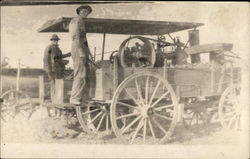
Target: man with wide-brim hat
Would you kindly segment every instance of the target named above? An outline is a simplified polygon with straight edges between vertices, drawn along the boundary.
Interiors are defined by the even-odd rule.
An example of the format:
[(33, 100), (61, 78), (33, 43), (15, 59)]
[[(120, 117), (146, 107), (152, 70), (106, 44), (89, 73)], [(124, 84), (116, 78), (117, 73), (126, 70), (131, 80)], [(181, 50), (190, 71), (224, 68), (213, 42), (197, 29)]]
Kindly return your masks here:
[(53, 34), (51, 38), (49, 39), (52, 41), (59, 41), (61, 39), (57, 36), (59, 35)]
[(89, 79), (88, 77), (90, 72), (88, 64), (90, 51), (88, 47), (88, 44), (86, 36), (85, 21), (88, 15), (92, 12), (92, 8), (88, 5), (80, 5), (76, 10), (77, 16), (72, 19), (69, 25), (69, 32), (71, 36), (72, 41), (72, 45), (71, 52), (73, 61), (74, 73), (74, 78), (71, 92), (70, 103), (76, 106), (85, 106), (89, 99)]
[(46, 72), (48, 76), (50, 83), (50, 91), (51, 99), (52, 101), (55, 94), (55, 79), (62, 79), (64, 75), (65, 64), (69, 63), (62, 59), (70, 56), (71, 55), (70, 53), (64, 54), (62, 52), (60, 48), (59, 49), (58, 41), (61, 39), (55, 34), (54, 33), (50, 39), (51, 43), (47, 46), (44, 52), (44, 60), (43, 58), (44, 64), (44, 69)]

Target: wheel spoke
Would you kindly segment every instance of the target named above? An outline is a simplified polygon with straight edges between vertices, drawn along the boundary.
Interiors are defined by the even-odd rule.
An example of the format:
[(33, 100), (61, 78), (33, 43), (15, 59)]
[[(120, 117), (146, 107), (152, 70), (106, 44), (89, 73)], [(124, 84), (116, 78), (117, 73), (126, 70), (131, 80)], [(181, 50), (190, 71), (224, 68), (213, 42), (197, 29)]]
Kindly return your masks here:
[(133, 136), (131, 141), (131, 145), (133, 143), (138, 133), (142, 127), (143, 125), (143, 119), (141, 119), (139, 123)]
[(238, 121), (237, 126), (237, 130), (240, 130), (241, 128), (241, 115), (238, 115)]
[(144, 119), (143, 132), (143, 143), (145, 143), (146, 138), (147, 124), (147, 119)]
[(102, 113), (102, 111), (98, 113), (88, 124), (90, 124), (94, 122)]
[(222, 120), (227, 121), (228, 121), (232, 119), (232, 117), (228, 118)]
[(151, 120), (149, 118), (148, 122), (151, 133), (155, 142), (156, 139), (155, 135), (152, 125)]
[(192, 112), (192, 116), (190, 122), (191, 123), (188, 125), (192, 125), (192, 122), (195, 116), (195, 114), (196, 113)]
[(12, 91), (10, 95), (10, 96), (12, 99), (16, 96), (13, 95), (16, 94)]
[(172, 121), (172, 118), (167, 117), (162, 115), (155, 112), (155, 114), (154, 112), (155, 116), (168, 120)]
[(148, 104), (151, 105), (152, 102), (156, 93), (159, 86), (161, 82), (162, 81), (158, 81), (158, 82), (150, 98), (150, 100)]
[(7, 107), (11, 107), (15, 105), (16, 105), (17, 102), (15, 101), (13, 102), (9, 103), (11, 102), (7, 103), (3, 103), (3, 105)]
[(135, 99), (133, 95), (132, 96), (126, 88), (124, 88), (125, 91), (128, 95), (135, 103), (135, 104), (139, 105), (139, 104), (136, 99)]
[(28, 103), (21, 103), (18, 105), (16, 106), (19, 107), (25, 106), (29, 105), (30, 107), (30, 102), (26, 102)]
[(201, 114), (200, 112), (199, 114), (198, 114), (203, 123), (206, 124), (207, 123)]
[(142, 106), (143, 104), (144, 106), (144, 102), (143, 101), (141, 89), (138, 83), (137, 78), (135, 78), (135, 83), (138, 96)]
[(161, 110), (166, 108), (170, 108), (174, 106), (173, 104), (169, 105), (166, 105), (155, 108), (154, 109), (154, 110), (158, 111), (162, 111)]
[(123, 106), (124, 106), (135, 109), (140, 109), (136, 106), (125, 103), (121, 102), (117, 102), (117, 104), (119, 104)]
[(132, 126), (142, 117), (140, 116), (137, 117), (137, 118), (132, 121), (129, 125), (126, 125), (128, 126), (124, 128), (121, 133), (122, 135), (124, 133)]
[(11, 112), (7, 111), (5, 114), (4, 112), (5, 116), (11, 116), (9, 117), (14, 118), (16, 114), (14, 114)]
[(1, 114), (1, 118), (5, 123), (6, 121)]
[(102, 109), (93, 109), (95, 110), (88, 111), (84, 113), (81, 114), (84, 115), (89, 114), (100, 110)]
[(101, 124), (102, 123), (105, 116), (105, 114), (103, 114), (99, 122), (95, 132), (97, 133), (99, 131)]
[(3, 108), (1, 109), (1, 113), (8, 111), (12, 111), (13, 110), (6, 107), (5, 109)]
[(234, 121), (236, 117), (236, 115), (234, 115), (231, 119), (228, 124), (228, 128), (230, 128)]
[(19, 111), (27, 111), (33, 109), (29, 107), (21, 109), (16, 109)]
[(230, 117), (236, 113), (237, 112), (234, 111), (230, 112), (224, 115), (223, 118), (225, 118)]
[(235, 108), (232, 106), (226, 105), (222, 106), (225, 108), (232, 109), (234, 110)]
[(18, 109), (18, 112), (28, 112), (32, 110), (29, 109)]
[[(149, 90), (148, 99), (151, 95), (153, 90), (151, 89), (153, 89), (152, 85), (153, 87), (153, 82), (151, 81), (149, 85)], [(148, 103), (146, 104), (149, 104), (149, 100)]]
[(167, 133), (167, 131), (156, 121), (153, 117), (152, 120), (156, 125), (159, 129), (160, 127), (160, 131), (161, 129), (166, 135)]
[(106, 131), (110, 130), (109, 129), (109, 115), (106, 115)]
[(158, 100), (154, 102), (150, 107), (153, 107), (159, 102), (166, 96), (170, 93), (168, 90), (167, 92), (163, 94), (160, 98), (156, 99)]
[(100, 107), (100, 105), (96, 105), (94, 104), (92, 105), (90, 104), (87, 106), (92, 107)]
[(132, 113), (120, 116), (115, 119), (118, 120), (120, 119), (129, 117), (134, 116), (139, 114), (139, 112), (135, 112), (137, 113)]
[(22, 115), (22, 116), (26, 118), (26, 116), (23, 112), (19, 111), (18, 113)]
[(6, 113), (1, 113), (1, 116), (3, 119), (7, 117), (5, 116), (8, 116), (9, 112), (4, 112)]
[(145, 104), (147, 105), (149, 101), (148, 102), (149, 92), (149, 76), (147, 76), (146, 82), (145, 95)]
[(211, 119), (211, 121), (219, 122), (217, 121), (219, 121), (219, 117), (218, 113), (217, 113), (213, 115)]
[(224, 101), (225, 102), (229, 102), (227, 101), (231, 102), (232, 98), (231, 100), (231, 97), (226, 97)]
[(196, 119), (196, 125), (200, 124), (199, 123), (199, 118), (198, 113), (195, 113)]
[(21, 110), (27, 110), (32, 109), (30, 105), (24, 105), (26, 106), (23, 105), (22, 107), (18, 106), (17, 105), (16, 109)]
[(234, 130), (237, 130), (238, 128), (239, 120), (239, 116), (237, 114), (235, 121)]

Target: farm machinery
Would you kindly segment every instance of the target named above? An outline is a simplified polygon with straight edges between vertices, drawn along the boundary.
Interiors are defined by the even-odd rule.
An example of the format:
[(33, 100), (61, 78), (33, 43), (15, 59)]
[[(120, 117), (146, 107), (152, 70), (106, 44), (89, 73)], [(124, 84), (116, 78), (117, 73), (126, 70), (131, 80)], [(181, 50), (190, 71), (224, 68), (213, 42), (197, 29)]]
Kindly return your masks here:
[[(204, 24), (200, 23), (159, 21), (132, 20), (110, 19), (86, 18), (85, 23), (87, 33), (92, 33), (103, 34), (103, 49), (101, 55), (101, 60), (96, 61), (92, 54), (89, 64), (92, 72), (88, 75), (90, 89), (89, 93), (90, 99), (86, 107), (77, 106), (76, 108), (69, 107), (69, 101), (72, 79), (61, 79), (56, 81), (56, 99), (50, 103), (41, 103), (50, 108), (55, 108), (58, 110), (70, 110), (72, 117), (76, 116), (84, 132), (97, 134), (107, 131), (113, 131), (123, 142), (132, 144), (135, 143), (166, 143), (173, 134), (178, 123), (190, 126), (197, 124), (208, 124), (213, 118), (217, 118), (224, 128), (231, 129), (240, 129), (241, 111), (241, 106), (239, 101), (240, 91), (241, 72), (240, 68), (234, 65), (239, 57), (232, 52), (233, 45), (228, 43), (204, 44), (199, 44), (199, 31), (197, 28)], [(38, 33), (63, 32), (68, 32), (68, 28), (71, 18), (62, 17), (58, 19), (50, 20), (38, 29)], [(128, 37), (121, 43), (119, 47), (110, 54), (108, 59), (104, 59), (105, 38), (107, 34), (127, 35)], [(188, 41), (185, 43), (181, 42), (180, 38), (171, 36), (176, 32), (184, 31), (188, 29)], [(206, 64), (201, 59), (201, 55), (206, 55)]]

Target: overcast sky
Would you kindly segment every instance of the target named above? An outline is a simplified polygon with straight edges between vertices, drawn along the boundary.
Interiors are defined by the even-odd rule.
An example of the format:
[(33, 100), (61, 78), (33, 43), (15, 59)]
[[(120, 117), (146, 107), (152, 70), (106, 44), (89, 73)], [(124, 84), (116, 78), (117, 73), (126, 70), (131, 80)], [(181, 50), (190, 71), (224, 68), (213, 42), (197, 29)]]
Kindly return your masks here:
[[(234, 51), (244, 56), (249, 54), (249, 3), (234, 3), (230, 2), (226, 3), (200, 2), (156, 2), (154, 3), (143, 3), (121, 4), (99, 4), (91, 5), (93, 11), (89, 17), (94, 18), (126, 19), (147, 20), (175, 21), (192, 22), (198, 22), (205, 23), (205, 26), (200, 27), (200, 43), (202, 44), (206, 43), (227, 42), (234, 44)], [(54, 5), (46, 6), (1, 6), (1, 57), (9, 57), (12, 67), (16, 67), (17, 59), (21, 58), (22, 63), (26, 66), (38, 68), (42, 68), (43, 64), (43, 53), (45, 48), (50, 42), (49, 40), (52, 33), (38, 33), (37, 29), (48, 20), (63, 17), (72, 17), (76, 15), (74, 10), (80, 5)], [(119, 45), (127, 36), (107, 35), (106, 51), (109, 51), (118, 49)], [(91, 51), (95, 47), (97, 47), (97, 51), (100, 51), (102, 43), (102, 36), (95, 34), (89, 34), (87, 35)], [(58, 33), (61, 40), (59, 43), (61, 49), (65, 53), (70, 51), (71, 43), (68, 33)], [(174, 34), (174, 36), (181, 35), (181, 41), (185, 42), (187, 39), (187, 31), (185, 31), (185, 35), (183, 32)]]

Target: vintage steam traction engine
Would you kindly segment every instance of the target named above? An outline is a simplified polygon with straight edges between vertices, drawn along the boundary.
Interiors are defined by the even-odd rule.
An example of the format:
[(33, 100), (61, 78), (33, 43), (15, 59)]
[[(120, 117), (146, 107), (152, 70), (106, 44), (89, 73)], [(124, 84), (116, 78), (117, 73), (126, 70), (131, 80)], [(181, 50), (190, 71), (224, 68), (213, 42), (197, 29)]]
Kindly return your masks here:
[[(76, 114), (79, 122), (84, 131), (91, 133), (100, 133), (112, 130), (115, 132), (116, 136), (126, 143), (163, 143), (169, 140), (178, 122), (181, 122), (191, 126), (195, 124), (207, 124), (211, 119), (213, 114), (218, 114), (219, 120), (224, 127), (238, 129), (240, 124), (241, 112), (241, 108), (238, 98), (240, 94), (240, 68), (233, 66), (233, 61), (238, 58), (231, 52), (232, 44), (227, 44), (223, 43), (199, 45), (199, 32), (196, 28), (204, 24), (198, 23), (135, 20), (105, 19), (89, 18), (85, 20), (87, 33), (103, 33), (103, 48), (101, 61), (94, 61), (95, 58), (92, 59), (91, 66), (92, 70), (90, 76), (90, 94), (91, 100), (87, 107), (76, 107)], [(50, 105), (59, 109), (68, 109), (68, 100), (71, 80), (57, 80), (57, 89), (56, 94), (59, 96)], [(106, 34), (121, 34), (130, 35), (130, 37), (124, 40), (118, 49), (112, 52), (108, 60), (104, 60), (104, 51)], [(55, 20), (51, 20), (44, 24), (38, 31), (41, 32), (67, 32), (69, 23), (72, 18), (60, 18)], [(172, 38), (171, 33), (189, 29), (189, 40), (185, 44), (180, 42), (179, 38)], [(200, 55), (204, 53), (208, 54), (209, 62), (205, 64), (201, 64)], [(168, 35), (170, 42), (165, 39)]]

